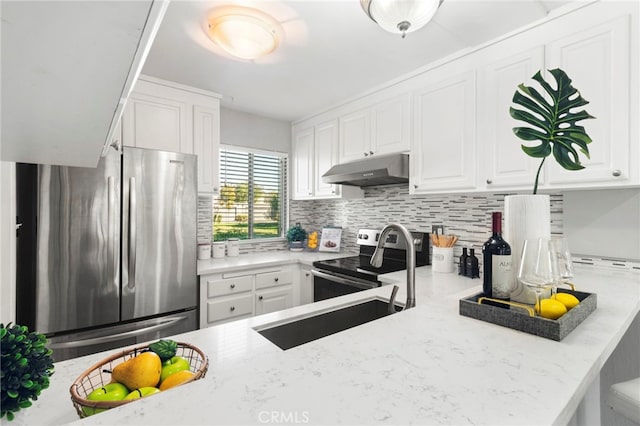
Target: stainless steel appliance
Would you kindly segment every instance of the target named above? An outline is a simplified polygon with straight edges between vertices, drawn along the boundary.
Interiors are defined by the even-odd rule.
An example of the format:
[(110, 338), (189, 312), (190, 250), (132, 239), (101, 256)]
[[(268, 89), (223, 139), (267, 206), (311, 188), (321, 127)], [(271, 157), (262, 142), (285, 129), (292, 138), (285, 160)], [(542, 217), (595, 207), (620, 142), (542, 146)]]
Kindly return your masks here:
[(47, 335), (56, 361), (196, 329), (197, 324), (196, 223), (196, 156), (190, 155), (125, 147), (122, 155), (113, 149), (95, 168), (18, 164), (18, 221), (22, 224), (18, 236), (17, 301), (17, 322)]
[(409, 182), (409, 154), (400, 154), (369, 157), (365, 159), (335, 165), (328, 170), (322, 177), (324, 183), (339, 184), (363, 187), (367, 186), (404, 183)]
[[(382, 284), (378, 279), (378, 275), (406, 269), (406, 246), (404, 240), (400, 238), (396, 231), (391, 231), (385, 240), (382, 265), (377, 268), (370, 264), (381, 231), (373, 229), (359, 229), (356, 242), (359, 246), (359, 255), (314, 262), (312, 273), (314, 277), (314, 301), (324, 300), (330, 298), (378, 287)], [(429, 233), (412, 232), (412, 236), (419, 242), (415, 245), (416, 253), (416, 266), (422, 266), (430, 264), (429, 251)]]

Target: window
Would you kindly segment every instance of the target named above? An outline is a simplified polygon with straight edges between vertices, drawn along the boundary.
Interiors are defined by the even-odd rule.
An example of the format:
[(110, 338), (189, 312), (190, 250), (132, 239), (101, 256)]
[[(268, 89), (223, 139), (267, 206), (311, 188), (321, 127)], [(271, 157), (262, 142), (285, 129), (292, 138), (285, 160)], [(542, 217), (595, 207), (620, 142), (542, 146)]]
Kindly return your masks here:
[(213, 223), (213, 237), (215, 241), (237, 238), (245, 240), (283, 237), (283, 231), (286, 218), (286, 183), (287, 159), (286, 154), (258, 152), (236, 147), (221, 147), (220, 152), (220, 195), (214, 200)]

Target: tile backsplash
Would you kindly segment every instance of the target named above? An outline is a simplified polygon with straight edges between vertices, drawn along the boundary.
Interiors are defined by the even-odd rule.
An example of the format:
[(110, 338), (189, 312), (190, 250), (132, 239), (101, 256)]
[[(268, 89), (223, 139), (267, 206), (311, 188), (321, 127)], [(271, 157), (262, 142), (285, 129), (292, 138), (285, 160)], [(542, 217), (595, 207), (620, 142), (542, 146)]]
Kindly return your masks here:
[[(454, 250), (454, 256), (459, 258), (463, 247), (472, 247), (476, 249), (477, 254), (481, 254), (481, 247), (491, 234), (491, 211), (503, 211), (505, 194), (455, 194), (433, 195), (410, 195), (406, 184), (365, 187), (364, 198), (353, 200), (290, 200), (290, 225), (300, 222), (306, 230), (319, 230), (328, 225), (339, 226), (343, 228), (341, 247), (342, 252), (357, 252), (358, 248), (355, 242), (355, 236), (359, 228), (380, 228), (391, 222), (401, 223), (413, 231), (431, 232), (431, 225), (443, 225), (446, 234), (457, 234), (459, 239)], [(200, 196), (198, 200), (198, 242), (211, 242), (211, 197)], [(562, 234), (563, 194), (551, 194), (551, 234)], [(286, 243), (281, 241), (264, 241), (241, 245), (241, 253), (286, 249)]]
[[(364, 198), (355, 200), (325, 200), (291, 201), (290, 208), (290, 223), (300, 222), (306, 230), (321, 230), (323, 226), (330, 225), (341, 226), (343, 230), (341, 245), (344, 251), (358, 252), (355, 236), (359, 228), (380, 228), (389, 223), (394, 222), (402, 224), (413, 231), (431, 232), (432, 225), (444, 225), (445, 234), (456, 234), (459, 238), (454, 251), (454, 256), (459, 257), (463, 247), (474, 247), (477, 254), (481, 253), (481, 247), (491, 234), (491, 211), (504, 211), (504, 198), (506, 194), (455, 194), (433, 195), (410, 195), (406, 184), (365, 188)], [(550, 198), (551, 204), (551, 234), (562, 234), (562, 194), (551, 194)]]

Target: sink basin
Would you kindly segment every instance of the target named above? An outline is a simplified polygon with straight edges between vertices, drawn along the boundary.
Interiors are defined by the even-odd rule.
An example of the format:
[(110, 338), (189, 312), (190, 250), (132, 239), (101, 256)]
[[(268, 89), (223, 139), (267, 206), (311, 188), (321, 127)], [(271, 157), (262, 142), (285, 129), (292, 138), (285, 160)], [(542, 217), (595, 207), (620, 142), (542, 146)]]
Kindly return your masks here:
[[(340, 308), (329, 312), (325, 312), (284, 324), (258, 330), (259, 333), (282, 349), (286, 350), (336, 333), (389, 315), (388, 308), (388, 301), (373, 299), (361, 303)], [(395, 305), (396, 312), (401, 310), (403, 306)]]

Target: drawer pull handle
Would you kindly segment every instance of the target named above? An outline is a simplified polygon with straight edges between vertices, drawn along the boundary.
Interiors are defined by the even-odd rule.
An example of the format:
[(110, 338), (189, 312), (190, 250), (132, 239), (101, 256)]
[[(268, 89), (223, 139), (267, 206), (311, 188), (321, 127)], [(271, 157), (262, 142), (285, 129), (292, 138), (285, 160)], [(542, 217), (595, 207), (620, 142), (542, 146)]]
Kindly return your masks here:
[(230, 287), (232, 289), (236, 288), (235, 287), (235, 284), (231, 284)]
[(259, 296), (259, 300), (263, 300), (263, 296)]
[(489, 185), (493, 183), (491, 179), (486, 179), (486, 184), (490, 184)]
[(620, 177), (622, 174), (621, 170), (617, 169), (616, 169), (612, 171), (612, 176), (616, 177)]
[(278, 282), (279, 280), (278, 276), (277, 278), (276, 276), (274, 279), (275, 282)]
[(231, 310), (232, 312), (235, 310), (235, 306), (231, 306), (230, 308), (230, 312)]

